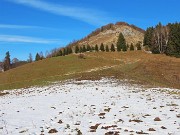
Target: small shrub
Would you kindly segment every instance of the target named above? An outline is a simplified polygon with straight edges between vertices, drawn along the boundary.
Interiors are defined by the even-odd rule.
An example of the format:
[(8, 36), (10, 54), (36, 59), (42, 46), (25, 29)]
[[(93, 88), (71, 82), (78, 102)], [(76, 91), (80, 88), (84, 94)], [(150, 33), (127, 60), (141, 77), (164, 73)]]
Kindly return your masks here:
[(85, 59), (85, 54), (81, 53), (78, 55), (78, 58), (83, 59)]

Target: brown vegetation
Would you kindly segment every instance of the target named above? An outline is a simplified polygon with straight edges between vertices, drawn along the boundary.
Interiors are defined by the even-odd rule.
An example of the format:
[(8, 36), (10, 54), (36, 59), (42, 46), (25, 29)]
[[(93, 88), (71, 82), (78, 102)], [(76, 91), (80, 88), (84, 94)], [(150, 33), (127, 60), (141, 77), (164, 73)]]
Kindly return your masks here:
[(133, 80), (133, 83), (138, 83), (148, 85), (151, 87), (159, 86), (176, 88), (180, 88), (180, 59), (159, 54), (155, 55), (146, 53), (141, 51), (130, 51), (126, 52), (110, 52), (86, 53), (86, 59), (78, 59), (76, 55), (70, 55), (63, 57), (58, 57), (47, 59), (40, 61), (24, 65), (15, 69), (12, 69), (6, 72), (0, 74), (0, 89), (10, 89), (15, 88), (28, 87), (34, 85), (43, 85), (48, 84), (48, 81), (53, 81), (70, 79), (75, 78), (80, 80), (83, 79), (89, 79), (96, 80), (102, 77), (114, 77), (118, 79), (126, 79)]

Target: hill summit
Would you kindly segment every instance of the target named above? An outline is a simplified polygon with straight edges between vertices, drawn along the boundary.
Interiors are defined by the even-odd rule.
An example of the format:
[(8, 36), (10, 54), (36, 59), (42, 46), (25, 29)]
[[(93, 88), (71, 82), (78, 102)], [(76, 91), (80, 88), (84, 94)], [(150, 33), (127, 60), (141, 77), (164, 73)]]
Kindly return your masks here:
[(143, 41), (145, 31), (143, 29), (136, 27), (138, 26), (127, 24), (129, 23), (123, 22), (118, 22), (114, 24), (112, 23), (108, 24), (99, 28), (92, 32), (88, 35), (82, 39), (75, 42), (69, 45), (72, 45), (70, 46), (79, 45), (88, 45), (95, 46), (96, 44), (99, 45), (102, 43), (106, 45), (116, 44), (120, 32), (121, 33), (124, 35), (127, 44), (131, 44), (131, 43), (135, 44)]

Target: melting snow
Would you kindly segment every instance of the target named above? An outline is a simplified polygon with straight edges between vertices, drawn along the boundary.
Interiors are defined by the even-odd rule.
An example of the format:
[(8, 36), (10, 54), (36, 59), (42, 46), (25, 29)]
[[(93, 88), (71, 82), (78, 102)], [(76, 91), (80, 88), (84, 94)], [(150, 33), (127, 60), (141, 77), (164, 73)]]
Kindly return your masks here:
[(64, 135), (68, 134), (75, 135), (77, 134), (90, 135), (94, 134), (99, 135), (107, 134), (105, 135), (121, 134), (125, 135), (134, 134), (139, 134), (168, 135), (180, 135), (180, 97), (177, 95), (170, 95), (165, 92), (167, 91), (176, 91), (172, 89), (159, 89), (161, 88), (147, 89), (143, 88), (137, 85), (130, 86), (123, 81), (119, 81), (112, 79), (103, 79), (98, 81), (75, 81), (73, 80), (62, 83), (56, 83), (51, 86), (14, 90), (10, 91), (10, 94), (0, 97), (0, 134), (4, 135), (8, 134), (13, 135), (23, 134), (24, 135), (30, 135), (51, 134)]

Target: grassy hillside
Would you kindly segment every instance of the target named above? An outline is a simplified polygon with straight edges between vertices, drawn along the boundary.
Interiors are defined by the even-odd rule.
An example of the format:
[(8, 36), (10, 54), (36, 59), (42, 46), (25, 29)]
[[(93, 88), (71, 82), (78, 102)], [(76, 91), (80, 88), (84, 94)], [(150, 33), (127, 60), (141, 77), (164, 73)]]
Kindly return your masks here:
[(104, 77), (113, 76), (120, 79), (132, 79), (136, 81), (136, 83), (147, 84), (151, 86), (162, 86), (167, 87), (180, 88), (180, 59), (163, 55), (158, 55), (148, 54), (144, 52), (140, 51), (135, 51), (133, 52), (106, 52), (90, 53), (86, 53), (86, 59), (79, 59), (76, 54), (70, 55), (63, 57), (59, 57), (51, 58), (36, 62), (25, 65), (8, 71), (0, 74), (0, 90), (7, 89), (12, 89), (17, 88), (28, 87), (36, 85), (46, 85), (54, 81), (69, 79), (99, 79), (100, 77)]

